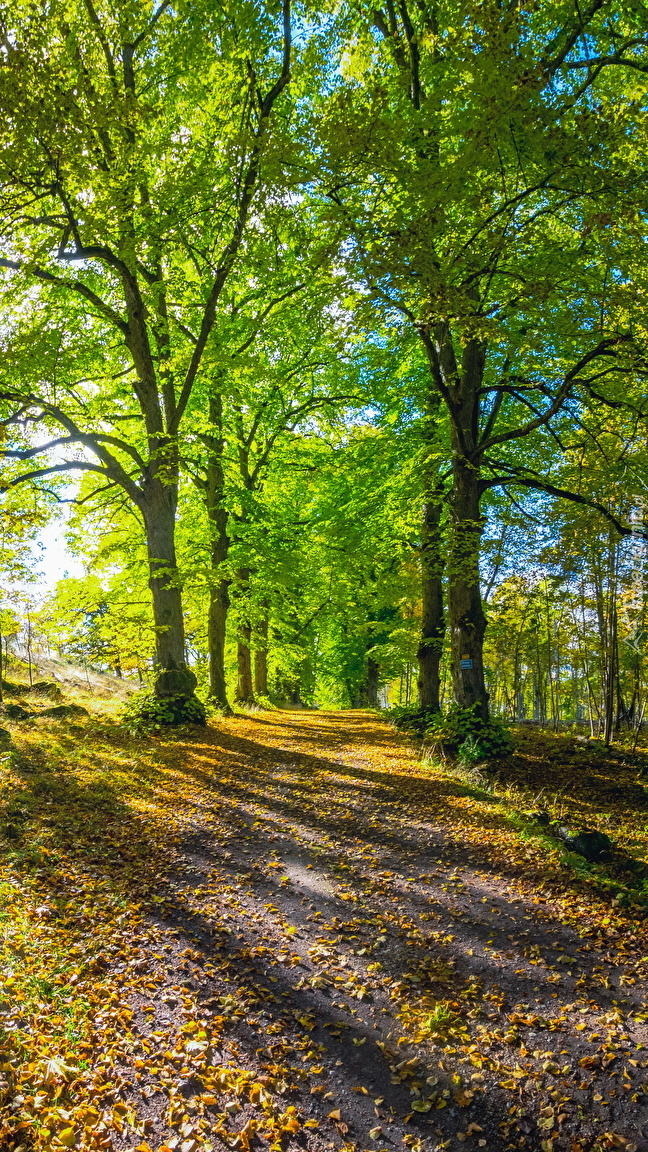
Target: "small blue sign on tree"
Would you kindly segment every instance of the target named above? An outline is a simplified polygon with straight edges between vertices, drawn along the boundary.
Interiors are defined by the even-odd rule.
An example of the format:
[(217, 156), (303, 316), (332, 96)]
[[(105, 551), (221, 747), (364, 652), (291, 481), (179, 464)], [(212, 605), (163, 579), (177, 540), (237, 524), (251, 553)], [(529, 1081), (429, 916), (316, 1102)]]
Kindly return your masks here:
[(460, 669), (472, 669), (473, 665), (473, 660), (469, 658), (460, 660)]

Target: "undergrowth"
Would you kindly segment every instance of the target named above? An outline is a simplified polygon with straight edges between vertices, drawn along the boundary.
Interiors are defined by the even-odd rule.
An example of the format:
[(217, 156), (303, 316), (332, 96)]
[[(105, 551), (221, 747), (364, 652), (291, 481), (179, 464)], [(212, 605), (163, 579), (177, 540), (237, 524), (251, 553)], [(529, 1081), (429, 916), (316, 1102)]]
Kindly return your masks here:
[(123, 722), (130, 731), (143, 733), (188, 724), (204, 726), (206, 720), (205, 706), (196, 696), (176, 695), (161, 697), (147, 690), (131, 695), (124, 709)]

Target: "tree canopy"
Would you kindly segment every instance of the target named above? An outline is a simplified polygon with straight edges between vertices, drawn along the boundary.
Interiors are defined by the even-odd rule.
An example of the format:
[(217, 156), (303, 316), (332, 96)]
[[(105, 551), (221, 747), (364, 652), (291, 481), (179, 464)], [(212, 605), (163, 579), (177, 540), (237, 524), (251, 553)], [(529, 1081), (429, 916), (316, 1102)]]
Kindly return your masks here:
[[(390, 699), (432, 713), (453, 703), (487, 722), (490, 712), (565, 720), (585, 717), (603, 729), (638, 718), (644, 697), (646, 379), (645, 148), (648, 39), (640, 4), (387, 3), (179, 5), (83, 1), (5, 11), (0, 92), (1, 330), (0, 404), (5, 573), (18, 563), (22, 541), (65, 501), (73, 507), (67, 534), (88, 575), (59, 583), (38, 618), (50, 643), (119, 673), (144, 678), (177, 720), (203, 718), (205, 699), (226, 712), (232, 703), (377, 705)], [(13, 509), (28, 507), (18, 544), (10, 543)]]

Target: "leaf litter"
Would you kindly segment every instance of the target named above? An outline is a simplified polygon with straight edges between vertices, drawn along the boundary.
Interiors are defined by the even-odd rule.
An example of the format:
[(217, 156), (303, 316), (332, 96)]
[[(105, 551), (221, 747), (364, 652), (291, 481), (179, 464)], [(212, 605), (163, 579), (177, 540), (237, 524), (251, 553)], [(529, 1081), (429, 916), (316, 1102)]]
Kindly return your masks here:
[[(447, 767), (420, 761), (416, 747), (369, 713), (284, 712), (239, 715), (198, 732), (175, 732), (153, 739), (135, 738), (101, 715), (77, 725), (13, 726), (13, 748), (3, 755), (2, 982), (0, 989), (0, 1146), (10, 1152), (112, 1149), (118, 1152), (198, 1152), (203, 1149), (363, 1149), (522, 1148), (547, 1152), (648, 1148), (648, 1101), (643, 1091), (648, 1063), (647, 946), (641, 889), (647, 841), (634, 764), (585, 753), (569, 738), (521, 731), (519, 753), (505, 765), (496, 786), (463, 779)], [(612, 831), (620, 850), (608, 865), (589, 866), (567, 854), (523, 812), (539, 787), (552, 813), (574, 821), (594, 818)]]

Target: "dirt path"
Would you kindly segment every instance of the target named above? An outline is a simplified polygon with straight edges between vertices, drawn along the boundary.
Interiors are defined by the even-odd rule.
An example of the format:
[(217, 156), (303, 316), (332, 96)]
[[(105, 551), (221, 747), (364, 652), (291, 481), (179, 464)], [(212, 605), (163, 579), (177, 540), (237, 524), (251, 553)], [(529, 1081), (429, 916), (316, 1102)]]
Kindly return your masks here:
[[(524, 1148), (532, 1150), (648, 1149), (648, 1099), (643, 1095), (648, 1039), (643, 960), (648, 963), (644, 926), (605, 914), (602, 906), (556, 884), (556, 868), (536, 844), (522, 840), (493, 798), (418, 762), (414, 747), (368, 713), (257, 713), (213, 724), (203, 733), (156, 742), (147, 751), (152, 791), (139, 803), (140, 822), (156, 800), (156, 824), (168, 819), (171, 864), (151, 876), (138, 825), (131, 825), (136, 863), (125, 873), (144, 910), (128, 950), (105, 951), (104, 969), (121, 990), (105, 1007), (106, 1020), (121, 1021), (126, 1039), (113, 1047), (103, 1084), (96, 1080), (97, 1120), (116, 1149), (196, 1151), (202, 1147), (348, 1149)], [(121, 844), (118, 864), (128, 859), (123, 809), (113, 821), (113, 839)]]
[[(359, 1148), (452, 1147), (458, 1142), (478, 1147), (578, 1148), (579, 1143), (646, 1148), (648, 1113), (641, 1091), (648, 1033), (641, 1014), (646, 988), (628, 983), (628, 958), (589, 943), (587, 923), (549, 895), (538, 898), (538, 873), (531, 877), (488, 836), (488, 805), (470, 806), (469, 789), (425, 777), (410, 745), (382, 723), (362, 714), (283, 713), (254, 715), (220, 725), (194, 747), (194, 763), (217, 774), (208, 788), (201, 782), (200, 800), (186, 833), (183, 865), (164, 894), (166, 921), (181, 932), (168, 960), (186, 950), (188, 923), (192, 936), (185, 983), (208, 1014), (228, 1016), (219, 1059), (283, 1080), (285, 1098), (312, 1122), (306, 1141), (310, 1148), (351, 1143)], [(160, 968), (156, 972), (170, 981), (143, 1005), (142, 1021), (168, 1028), (176, 1006), (162, 997), (180, 995), (173, 964)], [(200, 1081), (188, 1079), (182, 1093), (200, 1107)], [(227, 1126), (238, 1131), (255, 1113), (250, 1105)]]

